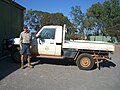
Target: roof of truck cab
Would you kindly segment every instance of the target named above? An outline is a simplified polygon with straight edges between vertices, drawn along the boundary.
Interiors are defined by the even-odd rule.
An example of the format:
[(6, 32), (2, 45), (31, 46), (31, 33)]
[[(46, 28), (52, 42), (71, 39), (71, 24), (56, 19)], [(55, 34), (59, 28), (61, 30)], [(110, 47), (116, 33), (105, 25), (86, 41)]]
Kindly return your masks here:
[(45, 27), (63, 27), (59, 25), (45, 25), (47, 26), (42, 26)]

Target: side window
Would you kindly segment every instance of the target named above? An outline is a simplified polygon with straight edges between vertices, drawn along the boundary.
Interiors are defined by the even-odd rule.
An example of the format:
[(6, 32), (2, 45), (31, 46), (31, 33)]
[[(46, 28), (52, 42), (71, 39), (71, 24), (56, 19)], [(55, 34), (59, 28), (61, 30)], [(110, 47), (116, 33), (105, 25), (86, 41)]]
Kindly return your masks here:
[(40, 34), (40, 38), (43, 39), (55, 39), (55, 33), (56, 29), (49, 28), (45, 28), (45, 30), (44, 28)]

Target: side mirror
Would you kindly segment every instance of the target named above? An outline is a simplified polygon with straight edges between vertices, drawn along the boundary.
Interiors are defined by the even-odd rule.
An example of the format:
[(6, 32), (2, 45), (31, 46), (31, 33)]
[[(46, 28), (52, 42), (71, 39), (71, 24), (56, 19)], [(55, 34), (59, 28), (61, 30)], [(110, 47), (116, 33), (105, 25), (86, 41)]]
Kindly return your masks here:
[(41, 39), (42, 37), (40, 35), (35, 37), (38, 39), (38, 38)]
[(36, 39), (38, 39), (42, 41), (44, 39), (40, 36), (36, 36)]
[(38, 39), (40, 37), (38, 36), (34, 37)]

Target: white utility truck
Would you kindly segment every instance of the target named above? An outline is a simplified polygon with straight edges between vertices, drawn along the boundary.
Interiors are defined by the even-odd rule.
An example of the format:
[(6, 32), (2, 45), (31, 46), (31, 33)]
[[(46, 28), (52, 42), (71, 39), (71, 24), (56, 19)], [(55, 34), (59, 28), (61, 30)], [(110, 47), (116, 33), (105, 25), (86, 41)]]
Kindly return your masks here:
[[(98, 41), (94, 41), (80, 40), (65, 40), (65, 34), (66, 30), (65, 26), (50, 25), (48, 26), (43, 26), (39, 32), (35, 35), (32, 38), (32, 46), (33, 46), (31, 51), (32, 53), (32, 55), (37, 56), (51, 58), (70, 58), (75, 61), (79, 69), (85, 70), (89, 70), (93, 68), (94, 64), (97, 64), (98, 69), (100, 67), (99, 64), (100, 63), (106, 60), (108, 60), (110, 59), (109, 54), (113, 52), (114, 50), (114, 45), (110, 43)], [(15, 38), (11, 40), (15, 41), (13, 43), (12, 50), (11, 54), (14, 60), (20, 62), (19, 45), (19, 38)]]

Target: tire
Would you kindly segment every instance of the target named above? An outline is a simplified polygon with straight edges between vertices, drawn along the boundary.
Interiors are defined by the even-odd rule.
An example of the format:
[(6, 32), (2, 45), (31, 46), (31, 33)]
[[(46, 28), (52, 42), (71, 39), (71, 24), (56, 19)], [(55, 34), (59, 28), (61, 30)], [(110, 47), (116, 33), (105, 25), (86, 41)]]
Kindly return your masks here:
[[(11, 55), (13, 60), (18, 63), (20, 63), (21, 62), (20, 57), (21, 56), (19, 52), (19, 50), (15, 49), (13, 50)], [(24, 58), (24, 62), (28, 61), (27, 60), (27, 54), (25, 52)]]
[(84, 70), (91, 70), (92, 69), (94, 65), (94, 61), (92, 56), (90, 54), (84, 53), (82, 54), (80, 54), (77, 59), (76, 62), (77, 65), (79, 69)]
[(13, 60), (16, 62), (20, 63), (21, 62), (20, 59), (20, 55), (19, 50), (15, 49), (14, 49), (11, 54)]

